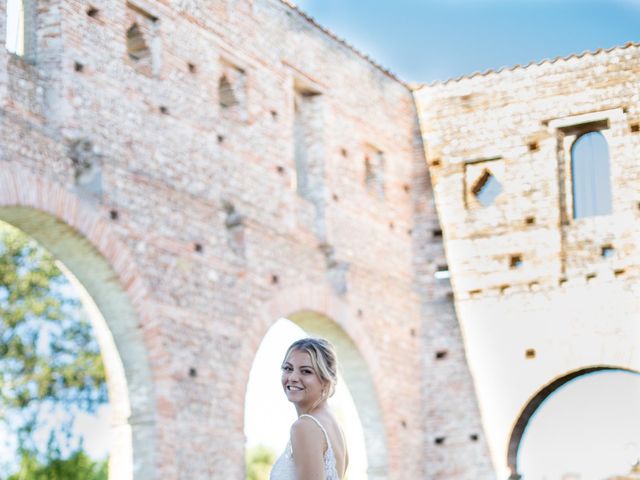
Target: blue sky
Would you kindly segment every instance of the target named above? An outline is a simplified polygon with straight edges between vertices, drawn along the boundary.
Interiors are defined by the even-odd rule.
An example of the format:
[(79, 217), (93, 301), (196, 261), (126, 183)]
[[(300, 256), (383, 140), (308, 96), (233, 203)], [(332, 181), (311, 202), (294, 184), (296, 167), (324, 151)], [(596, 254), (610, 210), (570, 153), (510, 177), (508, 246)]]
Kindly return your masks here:
[(640, 0), (369, 0), (298, 0), (298, 6), (318, 21), (406, 81), (427, 83), (485, 70), (528, 63), (534, 61), (620, 45), (640, 39)]

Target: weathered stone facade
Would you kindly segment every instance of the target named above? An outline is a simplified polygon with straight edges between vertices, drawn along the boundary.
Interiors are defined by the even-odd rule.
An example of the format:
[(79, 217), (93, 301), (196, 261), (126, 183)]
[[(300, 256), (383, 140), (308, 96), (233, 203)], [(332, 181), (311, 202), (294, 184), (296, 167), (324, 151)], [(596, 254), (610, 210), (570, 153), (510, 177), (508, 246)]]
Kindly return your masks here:
[[(113, 479), (244, 478), (243, 410), (247, 379), (256, 350), (269, 326), (283, 315), (336, 343), (365, 431), (370, 478), (489, 479), (507, 477), (516, 464), (517, 447), (529, 417), (552, 390), (578, 375), (605, 367), (638, 370), (639, 167), (634, 155), (640, 145), (640, 48), (635, 45), (411, 89), (289, 5), (278, 0), (132, 1), (29, 0), (24, 57), (0, 51), (0, 218), (26, 231), (57, 255), (87, 293), (85, 301), (94, 318), (107, 369), (115, 435), (110, 474)], [(573, 141), (588, 128), (597, 128), (609, 141), (613, 214), (576, 220), (572, 215), (570, 150)], [(489, 180), (494, 181), (488, 198), (478, 196)]]
[[(126, 1), (33, 0), (26, 32), (33, 37), (23, 58), (0, 51), (0, 217), (26, 231), (57, 255), (88, 293), (88, 308), (105, 321), (96, 323), (105, 355), (116, 433), (110, 476), (115, 479), (241, 479), (244, 475), (243, 407), (247, 380), (255, 352), (268, 326), (284, 315), (338, 343), (346, 377), (363, 420), (371, 478), (494, 478), (447, 281), (434, 279), (434, 270), (446, 262), (411, 89), (286, 4), (276, 0)], [(5, 2), (0, 2), (0, 18), (5, 18)]]
[[(640, 165), (636, 159), (640, 146), (640, 45), (632, 45), (474, 76), (420, 88), (415, 91), (440, 220), (442, 224), (458, 314), (493, 462), (501, 479), (517, 468), (517, 449), (527, 421), (545, 398), (569, 379), (599, 369), (623, 369), (640, 372), (640, 353), (637, 346), (640, 338), (640, 244)], [(608, 142), (612, 214), (574, 219), (571, 150), (575, 140), (588, 131), (599, 131)], [(481, 195), (489, 175), (494, 184)]]

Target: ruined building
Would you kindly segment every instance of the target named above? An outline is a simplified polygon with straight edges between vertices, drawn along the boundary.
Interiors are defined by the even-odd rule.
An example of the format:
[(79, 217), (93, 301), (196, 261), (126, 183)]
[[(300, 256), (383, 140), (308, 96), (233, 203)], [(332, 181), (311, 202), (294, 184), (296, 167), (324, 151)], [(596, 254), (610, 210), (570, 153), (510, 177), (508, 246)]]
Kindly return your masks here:
[(417, 89), (415, 93), (438, 211), (444, 234), (448, 262), (468, 364), (472, 372), (486, 436), (499, 479), (517, 471), (517, 450), (529, 420), (544, 400), (565, 383), (581, 375), (600, 370), (640, 371), (639, 339), (640, 291), (640, 165), (635, 157), (640, 150), (640, 47), (631, 45), (481, 75)]
[[(517, 473), (516, 451), (529, 416), (556, 387), (582, 373), (605, 368), (639, 369), (638, 336), (638, 232), (640, 168), (632, 153), (640, 140), (639, 90), (640, 50), (635, 45), (412, 89), (290, 5), (278, 0), (92, 0), (24, 0), (20, 49), (0, 52), (0, 219), (21, 228), (55, 254), (85, 293), (108, 371), (115, 437), (109, 466), (112, 479), (244, 479), (243, 409), (247, 380), (256, 350), (269, 327), (282, 315), (337, 344), (345, 378), (356, 403), (364, 429), (370, 479), (502, 479)], [(584, 134), (609, 152), (599, 171), (609, 174), (595, 206), (576, 199), (572, 181), (579, 166), (574, 154)], [(0, 1), (0, 18), (6, 19), (5, 3)]]

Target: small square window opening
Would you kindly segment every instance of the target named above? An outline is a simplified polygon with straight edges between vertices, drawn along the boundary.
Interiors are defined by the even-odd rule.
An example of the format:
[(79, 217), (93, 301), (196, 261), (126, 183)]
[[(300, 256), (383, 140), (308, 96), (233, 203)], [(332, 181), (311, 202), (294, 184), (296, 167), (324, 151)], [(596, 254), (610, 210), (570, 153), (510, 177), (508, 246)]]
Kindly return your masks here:
[(523, 262), (522, 255), (518, 254), (514, 255), (511, 255), (509, 260), (510, 268), (514, 269), (519, 268), (523, 265)]
[(487, 207), (493, 204), (502, 191), (502, 185), (492, 173), (486, 168), (478, 179), (477, 179), (472, 188), (472, 192), (480, 203), (485, 207)]
[(614, 256), (615, 250), (613, 246), (609, 244), (608, 244), (601, 246), (601, 256), (604, 258), (610, 258)]

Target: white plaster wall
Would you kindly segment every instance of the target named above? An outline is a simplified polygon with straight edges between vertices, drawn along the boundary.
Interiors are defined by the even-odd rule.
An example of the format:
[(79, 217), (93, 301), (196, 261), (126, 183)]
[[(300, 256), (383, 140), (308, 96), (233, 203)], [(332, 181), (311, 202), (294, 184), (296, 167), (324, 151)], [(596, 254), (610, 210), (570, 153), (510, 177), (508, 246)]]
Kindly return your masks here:
[[(508, 478), (507, 449), (512, 430), (524, 406), (541, 388), (569, 372), (592, 366), (611, 366), (640, 370), (640, 282), (598, 277), (590, 282), (578, 279), (556, 290), (488, 297), (457, 303), (468, 357), (475, 383), (491, 455), (499, 478)], [(526, 359), (525, 350), (535, 348), (535, 359)]]

